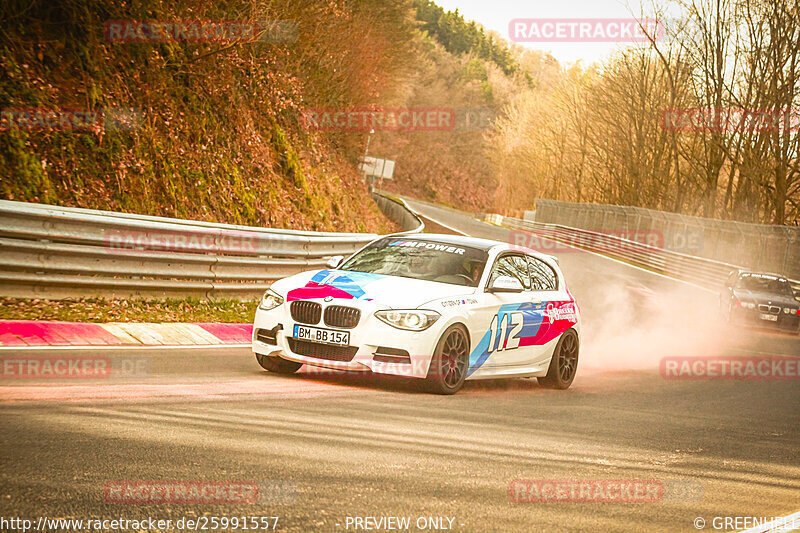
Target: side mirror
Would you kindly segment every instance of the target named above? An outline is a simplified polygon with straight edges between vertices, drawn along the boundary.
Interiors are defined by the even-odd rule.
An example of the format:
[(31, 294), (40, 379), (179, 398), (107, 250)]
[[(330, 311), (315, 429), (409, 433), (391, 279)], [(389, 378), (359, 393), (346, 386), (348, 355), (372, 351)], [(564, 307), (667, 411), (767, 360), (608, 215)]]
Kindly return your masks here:
[(332, 256), (327, 262), (327, 266), (330, 268), (334, 269), (338, 267), (342, 262), (344, 258), (344, 257), (340, 255), (336, 255), (338, 256)]
[(518, 279), (510, 276), (499, 276), (490, 284), (488, 292), (494, 293), (517, 293), (522, 292), (524, 288)]

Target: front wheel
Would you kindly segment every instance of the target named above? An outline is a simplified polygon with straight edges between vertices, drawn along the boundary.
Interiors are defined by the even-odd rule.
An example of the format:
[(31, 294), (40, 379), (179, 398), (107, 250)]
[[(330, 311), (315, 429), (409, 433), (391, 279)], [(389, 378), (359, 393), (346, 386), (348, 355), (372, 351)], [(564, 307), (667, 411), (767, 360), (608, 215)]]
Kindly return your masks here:
[(425, 379), (425, 387), (428, 392), (447, 395), (454, 394), (462, 387), (467, 375), (469, 360), (469, 340), (465, 329), (459, 325), (454, 325), (447, 329), (438, 342)]
[(576, 374), (578, 361), (579, 347), (579, 341), (577, 333), (573, 329), (569, 329), (562, 336), (555, 348), (546, 376), (538, 378), (539, 384), (545, 387), (557, 389), (567, 389), (572, 383)]
[(295, 373), (303, 364), (292, 361), (290, 361), (274, 356), (267, 356), (259, 353), (255, 353), (257, 361), (262, 368), (271, 372), (285, 374)]

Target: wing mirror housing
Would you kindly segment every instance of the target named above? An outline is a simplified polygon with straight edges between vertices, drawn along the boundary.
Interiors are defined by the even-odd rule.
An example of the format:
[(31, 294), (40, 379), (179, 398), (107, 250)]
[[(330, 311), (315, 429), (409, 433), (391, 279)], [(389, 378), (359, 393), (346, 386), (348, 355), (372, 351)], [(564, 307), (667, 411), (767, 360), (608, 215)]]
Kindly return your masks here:
[(341, 265), (342, 262), (345, 256), (337, 255), (329, 258), (327, 262), (327, 266), (330, 268), (334, 269)]
[(490, 285), (487, 292), (496, 293), (518, 293), (523, 292), (524, 288), (520, 281), (516, 278), (509, 276), (498, 276)]

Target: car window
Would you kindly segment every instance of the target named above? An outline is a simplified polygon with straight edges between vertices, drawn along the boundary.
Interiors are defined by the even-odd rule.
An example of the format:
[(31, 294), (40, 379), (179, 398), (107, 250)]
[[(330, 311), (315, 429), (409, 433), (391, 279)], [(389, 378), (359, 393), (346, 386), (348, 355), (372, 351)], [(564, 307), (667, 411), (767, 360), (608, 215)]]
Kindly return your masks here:
[(794, 295), (791, 286), (788, 281), (770, 276), (755, 274), (746, 274), (739, 278), (735, 288), (767, 293), (785, 295)]
[(496, 261), (489, 280), (489, 286), (500, 276), (508, 276), (518, 279), (522, 285), (526, 290), (530, 290), (530, 279), (528, 273), (528, 269), (527, 262), (524, 256), (518, 255), (504, 255)]
[(528, 256), (531, 285), (532, 290), (556, 290), (558, 287), (558, 279), (554, 270), (543, 261), (537, 258)]
[(487, 251), (471, 247), (434, 241), (393, 236), (375, 241), (352, 257), (337, 270), (382, 274), (473, 287), (477, 286), (488, 258)]

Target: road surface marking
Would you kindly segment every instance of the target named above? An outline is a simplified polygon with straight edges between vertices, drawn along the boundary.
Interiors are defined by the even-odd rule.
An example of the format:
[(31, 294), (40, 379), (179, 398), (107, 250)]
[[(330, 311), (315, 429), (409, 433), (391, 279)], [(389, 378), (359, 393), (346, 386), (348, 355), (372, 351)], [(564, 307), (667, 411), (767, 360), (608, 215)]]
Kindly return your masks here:
[(791, 515), (785, 517), (777, 518), (770, 522), (743, 531), (740, 533), (780, 533), (800, 530), (800, 511)]

